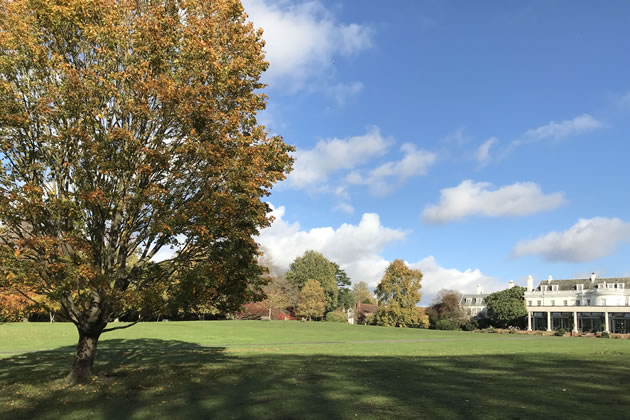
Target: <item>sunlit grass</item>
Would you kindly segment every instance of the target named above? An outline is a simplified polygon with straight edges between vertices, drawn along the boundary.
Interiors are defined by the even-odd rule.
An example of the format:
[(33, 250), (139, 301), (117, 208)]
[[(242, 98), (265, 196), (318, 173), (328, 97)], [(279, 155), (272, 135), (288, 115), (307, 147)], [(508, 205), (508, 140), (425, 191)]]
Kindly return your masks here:
[(630, 405), (630, 340), (546, 337), (381, 328), (322, 323), (225, 321), (221, 322), (146, 323), (104, 335), (99, 346), (93, 384), (67, 389), (61, 380), (70, 367), (76, 333), (69, 324), (0, 324), (0, 411), (7, 418), (396, 418), (624, 418)]

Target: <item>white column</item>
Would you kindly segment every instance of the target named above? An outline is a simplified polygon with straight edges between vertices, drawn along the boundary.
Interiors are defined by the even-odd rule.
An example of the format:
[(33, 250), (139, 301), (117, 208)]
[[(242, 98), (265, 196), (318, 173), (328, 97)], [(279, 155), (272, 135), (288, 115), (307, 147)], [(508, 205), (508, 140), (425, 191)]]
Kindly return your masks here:
[(573, 327), (573, 332), (576, 333), (578, 332), (578, 322), (577, 313), (575, 310), (573, 313), (574, 326)]
[(527, 331), (532, 331), (532, 312), (528, 312), (528, 322)]
[(609, 318), (607, 310), (605, 313), (604, 311), (605, 321), (605, 332), (609, 333)]
[(547, 312), (547, 331), (551, 331), (551, 312)]

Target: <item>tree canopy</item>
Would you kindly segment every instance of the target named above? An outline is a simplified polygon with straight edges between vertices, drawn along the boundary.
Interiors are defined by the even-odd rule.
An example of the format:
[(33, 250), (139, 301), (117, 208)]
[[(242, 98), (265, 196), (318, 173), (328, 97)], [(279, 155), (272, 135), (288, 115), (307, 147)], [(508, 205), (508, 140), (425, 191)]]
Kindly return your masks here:
[(337, 307), (339, 291), (338, 284), (338, 274), (341, 282), (345, 281), (344, 276), (346, 277), (345, 272), (339, 273), (339, 267), (318, 252), (313, 250), (307, 250), (301, 257), (297, 257), (291, 264), (289, 270), (286, 274), (287, 279), (294, 284), (301, 290), (309, 280), (315, 280), (319, 282), (325, 293), (326, 303), (326, 310), (330, 311)]
[(421, 308), (415, 306), (421, 301), (421, 295), (420, 291), (422, 275), (421, 271), (407, 266), (403, 260), (398, 259), (389, 264), (381, 281), (377, 287), (376, 292), (379, 308), (375, 317), (377, 324), (382, 325), (402, 327), (424, 327), (428, 326), (428, 319)]
[(502, 328), (510, 326), (515, 326), (521, 328), (526, 324), (527, 311), (524, 299), (524, 293), (526, 289), (523, 287), (516, 286), (508, 289), (490, 294), (486, 299), (488, 316), (493, 325)]
[(326, 306), (325, 291), (317, 280), (308, 280), (304, 285), (302, 289), (297, 309), (297, 315), (305, 317), (310, 321), (313, 317), (318, 318), (323, 316)]
[(460, 305), (461, 294), (455, 290), (442, 289), (438, 293), (434, 300), (432, 305), (426, 311), (432, 325), (434, 326), (441, 320), (448, 320), (452, 324), (460, 327), (466, 323), (470, 317), (465, 312)]
[(365, 281), (361, 281), (353, 285), (353, 294), (354, 292), (355, 303), (376, 304), (376, 300), (374, 296), (370, 290), (369, 291), (368, 285)]
[(228, 312), (261, 294), (262, 270), (256, 262), (258, 247), (252, 236), (269, 224), (269, 206), (260, 199), (291, 169), (290, 147), (257, 124), (256, 114), (266, 106), (260, 76), (266, 68), (261, 32), (248, 23), (239, 0), (138, 1), (134, 0), (1, 0), (0, 13), (0, 286), (29, 294), (44, 295), (60, 304), (62, 314), (78, 327), (79, 342), (70, 378), (71, 383), (88, 381), (98, 340), (109, 322), (131, 307), (138, 308), (175, 289), (186, 288), (190, 300), (208, 302)]

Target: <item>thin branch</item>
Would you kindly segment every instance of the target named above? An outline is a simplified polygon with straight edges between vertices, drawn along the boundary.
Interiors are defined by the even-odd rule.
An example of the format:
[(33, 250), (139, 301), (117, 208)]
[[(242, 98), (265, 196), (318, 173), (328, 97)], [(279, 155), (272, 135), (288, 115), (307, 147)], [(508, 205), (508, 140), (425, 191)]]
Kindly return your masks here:
[(115, 327), (111, 328), (107, 328), (102, 331), (102, 333), (108, 332), (116, 330), (125, 329), (131, 327), (141, 321), (139, 320), (136, 321), (128, 325), (124, 326)]

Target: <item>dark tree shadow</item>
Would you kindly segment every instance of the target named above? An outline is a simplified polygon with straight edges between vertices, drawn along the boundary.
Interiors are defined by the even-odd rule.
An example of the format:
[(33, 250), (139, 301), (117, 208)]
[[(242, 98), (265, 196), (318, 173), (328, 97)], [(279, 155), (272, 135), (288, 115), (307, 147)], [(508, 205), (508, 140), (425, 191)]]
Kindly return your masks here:
[(627, 418), (630, 407), (630, 360), (622, 354), (575, 356), (536, 354), (424, 357), (338, 356), (265, 353), (265, 349), (235, 349), (211, 348), (174, 340), (137, 339), (133, 340), (106, 340), (100, 346), (95, 367), (96, 377), (91, 385), (69, 388), (61, 386), (58, 380), (67, 373), (72, 360), (73, 347), (21, 355), (0, 361), (0, 412), (3, 418), (97, 418), (114, 419), (137, 418), (218, 418), (268, 418), (285, 419), (318, 418), (460, 418), (464, 419), (597, 418)]

